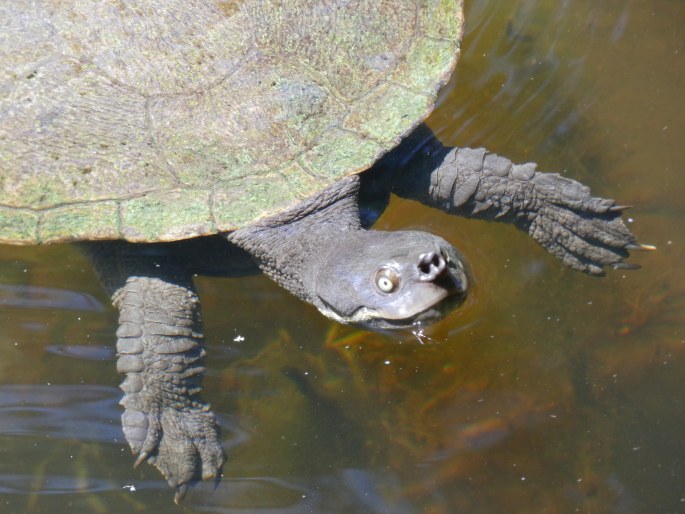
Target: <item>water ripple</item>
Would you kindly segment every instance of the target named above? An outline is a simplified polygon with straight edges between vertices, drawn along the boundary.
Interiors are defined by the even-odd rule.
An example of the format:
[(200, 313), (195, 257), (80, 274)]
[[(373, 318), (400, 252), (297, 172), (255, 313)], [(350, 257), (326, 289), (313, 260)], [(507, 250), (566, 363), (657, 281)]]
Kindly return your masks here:
[(0, 387), (0, 435), (37, 435), (63, 439), (75, 439), (83, 441), (96, 441), (107, 443), (123, 439), (120, 423), (120, 409), (118, 405), (121, 393), (117, 388), (92, 385), (5, 385)]
[(90, 294), (54, 288), (26, 285), (16, 286), (0, 284), (0, 306), (28, 309), (57, 309), (102, 312), (106, 310), (103, 304)]

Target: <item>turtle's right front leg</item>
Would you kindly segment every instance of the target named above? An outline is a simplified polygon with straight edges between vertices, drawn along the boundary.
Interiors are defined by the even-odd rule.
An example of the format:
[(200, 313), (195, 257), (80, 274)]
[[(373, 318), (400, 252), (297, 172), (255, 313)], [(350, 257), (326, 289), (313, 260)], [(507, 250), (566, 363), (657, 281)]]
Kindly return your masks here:
[(134, 454), (138, 456), (135, 466), (146, 461), (158, 468), (171, 486), (176, 488), (175, 502), (181, 501), (189, 485), (195, 481), (219, 476), (225, 457), (220, 441), (220, 430), (210, 406), (200, 398), (204, 351), (199, 301), (190, 275), (163, 256), (146, 255), (145, 251), (124, 243), (90, 243), (83, 246), (95, 265), (103, 283), (111, 291), (113, 304), (119, 311), (119, 328), (117, 332), (117, 370), (127, 375), (120, 388), (126, 393), (120, 403), (125, 409), (122, 420), (124, 434)]

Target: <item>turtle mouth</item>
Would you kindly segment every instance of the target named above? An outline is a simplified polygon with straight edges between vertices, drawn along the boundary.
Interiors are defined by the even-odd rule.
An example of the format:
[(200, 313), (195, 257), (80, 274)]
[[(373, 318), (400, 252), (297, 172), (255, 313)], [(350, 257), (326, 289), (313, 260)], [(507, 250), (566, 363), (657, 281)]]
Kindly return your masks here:
[(419, 311), (412, 315), (404, 318), (394, 317), (381, 311), (377, 311), (372, 314), (367, 311), (366, 315), (359, 316), (367, 318), (363, 321), (357, 323), (372, 329), (391, 330), (398, 330), (407, 329), (419, 326), (424, 327), (432, 324), (442, 319), (463, 304), (466, 297), (465, 292), (461, 294), (454, 293), (447, 294), (441, 299), (424, 309)]

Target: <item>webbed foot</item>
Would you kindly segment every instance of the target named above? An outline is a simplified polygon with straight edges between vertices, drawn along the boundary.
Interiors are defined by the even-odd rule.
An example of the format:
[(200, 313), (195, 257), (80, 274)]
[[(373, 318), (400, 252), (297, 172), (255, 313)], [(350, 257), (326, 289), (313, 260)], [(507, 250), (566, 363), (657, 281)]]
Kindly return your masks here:
[(177, 504), (182, 501), (190, 485), (200, 480), (220, 477), (225, 455), (220, 442), (220, 430), (213, 413), (206, 404), (194, 403), (179, 409), (167, 407), (155, 408), (146, 415), (138, 410), (128, 409), (123, 417), (124, 432), (134, 454), (138, 456), (133, 467), (137, 467), (144, 462), (154, 465), (162, 474), (169, 484), (176, 489), (174, 500)]
[(630, 250), (655, 250), (653, 246), (638, 243), (635, 237), (627, 227), (621, 217), (622, 212), (628, 207), (617, 205), (613, 200), (591, 197), (589, 188), (575, 181), (556, 174), (544, 173), (536, 173), (533, 179), (528, 212), (519, 213), (518, 219), (515, 223), (521, 225), (537, 242), (571, 268), (595, 275), (604, 275), (603, 268), (607, 266), (623, 269), (636, 269), (638, 265), (625, 262)]

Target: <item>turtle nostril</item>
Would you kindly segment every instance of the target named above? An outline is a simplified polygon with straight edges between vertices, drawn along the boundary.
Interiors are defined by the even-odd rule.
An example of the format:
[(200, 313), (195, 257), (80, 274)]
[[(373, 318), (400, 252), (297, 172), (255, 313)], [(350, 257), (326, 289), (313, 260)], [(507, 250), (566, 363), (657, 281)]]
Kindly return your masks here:
[(445, 269), (446, 265), (444, 258), (439, 253), (433, 252), (429, 252), (420, 255), (418, 264), (417, 265), (420, 280), (425, 281), (430, 281), (434, 280), (439, 276), (440, 276)]

